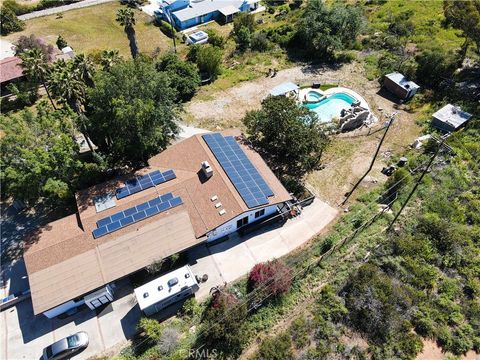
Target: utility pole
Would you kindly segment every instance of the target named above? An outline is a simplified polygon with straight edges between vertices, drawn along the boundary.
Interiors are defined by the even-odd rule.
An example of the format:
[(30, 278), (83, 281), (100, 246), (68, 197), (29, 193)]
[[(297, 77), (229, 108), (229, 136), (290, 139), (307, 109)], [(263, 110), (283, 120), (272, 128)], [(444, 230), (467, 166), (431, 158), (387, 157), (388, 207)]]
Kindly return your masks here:
[(427, 165), (424, 169), (422, 173), (409, 194), (406, 200), (392, 221), (387, 229), (387, 233), (390, 230), (402, 212), (413, 195), (420, 183), (422, 182), (423, 178), (428, 171), (434, 160), (437, 156), (444, 144), (444, 143), (450, 134), (447, 134), (441, 138), (441, 141), (438, 147), (435, 152), (430, 159), (429, 163)]
[(349, 198), (355, 190), (371, 170), (372, 169), (377, 156), (386, 136), (387, 133), (390, 127), (394, 121), (396, 115), (397, 115), (396, 111), (389, 116), (390, 120), (389, 120), (385, 131), (378, 145), (375, 153), (368, 169), (364, 174), (357, 182), (353, 187), (352, 190), (346, 193), (346, 197), (342, 203), (341, 202), (342, 207), (347, 202)]

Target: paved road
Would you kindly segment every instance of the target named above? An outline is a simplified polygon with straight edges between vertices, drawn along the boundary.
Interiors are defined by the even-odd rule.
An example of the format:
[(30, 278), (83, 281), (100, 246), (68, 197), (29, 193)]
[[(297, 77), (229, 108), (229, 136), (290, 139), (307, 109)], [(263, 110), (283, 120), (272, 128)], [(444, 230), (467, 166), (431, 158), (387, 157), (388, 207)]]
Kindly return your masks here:
[(36, 11), (26, 14), (17, 17), (22, 20), (27, 20), (31, 19), (45, 16), (64, 12), (70, 10), (82, 8), (100, 4), (115, 1), (117, 0), (86, 0), (67, 5), (52, 8)]

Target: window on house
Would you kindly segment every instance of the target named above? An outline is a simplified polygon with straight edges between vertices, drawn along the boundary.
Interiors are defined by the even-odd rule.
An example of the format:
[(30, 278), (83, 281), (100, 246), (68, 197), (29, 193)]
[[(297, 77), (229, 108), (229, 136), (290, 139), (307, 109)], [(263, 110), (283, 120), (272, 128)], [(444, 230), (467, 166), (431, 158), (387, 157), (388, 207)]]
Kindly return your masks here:
[(256, 212), (255, 213), (255, 218), (258, 218), (265, 215), (265, 209), (262, 209)]
[(237, 229), (243, 226), (248, 224), (248, 216), (242, 218), (238, 220), (237, 221)]

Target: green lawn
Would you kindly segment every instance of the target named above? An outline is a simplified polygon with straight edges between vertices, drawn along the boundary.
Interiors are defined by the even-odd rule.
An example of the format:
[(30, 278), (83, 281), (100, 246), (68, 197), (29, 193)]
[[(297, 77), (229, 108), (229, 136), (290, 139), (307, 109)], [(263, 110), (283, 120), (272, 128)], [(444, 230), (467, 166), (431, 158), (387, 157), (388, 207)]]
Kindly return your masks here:
[[(61, 18), (56, 15), (38, 18), (26, 21), (27, 26), (24, 31), (10, 35), (4, 38), (13, 42), (22, 35), (34, 34), (45, 39), (49, 43), (55, 44), (57, 36), (61, 34), (72, 48), (77, 52), (90, 53), (106, 49), (118, 49), (123, 56), (130, 56), (128, 39), (122, 28), (115, 20), (117, 10), (122, 7), (119, 3), (113, 2), (65, 12)], [(150, 54), (158, 48), (162, 51), (166, 51), (172, 47), (171, 39), (165, 36), (157, 27), (152, 24), (152, 18), (140, 10), (136, 10), (136, 24), (135, 28), (140, 51)]]

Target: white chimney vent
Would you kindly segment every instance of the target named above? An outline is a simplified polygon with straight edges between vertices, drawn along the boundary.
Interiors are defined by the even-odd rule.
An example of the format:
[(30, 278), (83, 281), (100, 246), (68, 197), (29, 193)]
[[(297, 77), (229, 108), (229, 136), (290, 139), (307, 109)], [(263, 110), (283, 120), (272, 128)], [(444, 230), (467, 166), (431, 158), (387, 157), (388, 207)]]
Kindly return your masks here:
[(209, 199), (213, 202), (217, 200), (218, 200), (218, 199), (217, 195), (215, 195), (213, 196)]
[(221, 202), (219, 202), (215, 204), (215, 208), (220, 208), (222, 206)]
[(219, 214), (222, 216), (226, 214), (226, 210), (225, 209), (221, 209), (223, 210), (219, 211)]
[(211, 177), (213, 174), (213, 170), (208, 162), (209, 161), (204, 161), (201, 163), (201, 167), (203, 172), (207, 179)]

